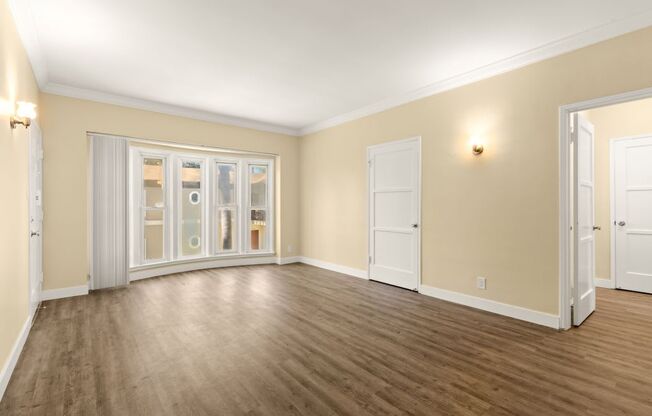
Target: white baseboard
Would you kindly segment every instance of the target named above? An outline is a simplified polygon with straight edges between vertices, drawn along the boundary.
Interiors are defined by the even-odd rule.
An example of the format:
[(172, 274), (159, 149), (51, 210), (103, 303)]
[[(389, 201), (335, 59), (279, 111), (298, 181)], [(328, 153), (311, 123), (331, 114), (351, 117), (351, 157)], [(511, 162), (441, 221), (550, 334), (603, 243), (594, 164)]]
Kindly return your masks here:
[(274, 256), (259, 256), (255, 257), (245, 257), (225, 258), (201, 261), (197, 261), (167, 264), (158, 266), (153, 266), (146, 268), (135, 270), (130, 272), (130, 281), (134, 281), (154, 277), (197, 270), (226, 267), (269, 264), (278, 264), (278, 258)]
[(88, 295), (89, 291), (88, 285), (80, 285), (82, 286), (77, 286), (57, 289), (45, 290), (41, 292), (41, 299), (42, 301), (58, 299), (77, 296)]
[(425, 295), (455, 303), (506, 316), (517, 319), (556, 329), (559, 329), (560, 325), (559, 316), (520, 307), (469, 295), (428, 286), (422, 284), (420, 288), (419, 292)]
[(277, 264), (279, 265), (283, 265), (288, 264), (301, 262), (301, 257), (299, 256), (296, 256), (292, 257), (286, 257), (282, 258), (282, 257), (277, 258)]
[(594, 278), (594, 283), (596, 287), (615, 289), (615, 281), (610, 279), (608, 279)]
[(353, 268), (346, 266), (340, 265), (306, 257), (300, 257), (300, 262), (317, 267), (329, 270), (359, 278), (368, 279), (368, 271), (366, 270)]
[(10, 354), (0, 372), (0, 400), (1, 400), (9, 383), (11, 376), (25, 344), (32, 324), (33, 315), (30, 315), (24, 324), (19, 335), (14, 344)]

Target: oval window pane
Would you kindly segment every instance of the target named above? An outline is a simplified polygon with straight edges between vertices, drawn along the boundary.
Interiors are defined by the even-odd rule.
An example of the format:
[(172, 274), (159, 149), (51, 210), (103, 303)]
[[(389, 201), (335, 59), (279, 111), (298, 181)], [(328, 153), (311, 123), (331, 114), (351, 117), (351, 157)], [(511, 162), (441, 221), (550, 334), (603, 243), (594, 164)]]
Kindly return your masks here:
[(201, 190), (202, 166), (202, 161), (183, 161), (181, 172), (182, 188), (181, 225), (181, 245), (180, 250), (182, 256), (195, 256), (202, 254), (201, 240), (202, 218)]

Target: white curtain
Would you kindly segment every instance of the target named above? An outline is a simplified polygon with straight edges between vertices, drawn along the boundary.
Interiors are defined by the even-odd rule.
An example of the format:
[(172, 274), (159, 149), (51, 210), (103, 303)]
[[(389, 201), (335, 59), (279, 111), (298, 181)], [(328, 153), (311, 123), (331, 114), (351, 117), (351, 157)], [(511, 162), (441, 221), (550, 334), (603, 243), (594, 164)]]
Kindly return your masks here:
[(90, 138), (92, 158), (92, 260), (91, 273), (92, 289), (100, 289), (125, 285), (129, 283), (128, 244), (128, 149), (127, 140), (120, 137), (90, 134)]

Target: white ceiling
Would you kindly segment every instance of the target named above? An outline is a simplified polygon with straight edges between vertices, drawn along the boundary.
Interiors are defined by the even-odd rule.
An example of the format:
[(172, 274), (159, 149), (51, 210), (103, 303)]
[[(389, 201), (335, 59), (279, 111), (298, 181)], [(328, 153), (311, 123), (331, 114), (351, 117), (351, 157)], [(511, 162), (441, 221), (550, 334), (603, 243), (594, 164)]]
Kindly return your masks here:
[(298, 133), (312, 131), (567, 51), (652, 24), (652, 3), (648, 0), (528, 0), (310, 0), (11, 0), (13, 12), (42, 88), (47, 91), (204, 118), (243, 124), (252, 119), (252, 127)]

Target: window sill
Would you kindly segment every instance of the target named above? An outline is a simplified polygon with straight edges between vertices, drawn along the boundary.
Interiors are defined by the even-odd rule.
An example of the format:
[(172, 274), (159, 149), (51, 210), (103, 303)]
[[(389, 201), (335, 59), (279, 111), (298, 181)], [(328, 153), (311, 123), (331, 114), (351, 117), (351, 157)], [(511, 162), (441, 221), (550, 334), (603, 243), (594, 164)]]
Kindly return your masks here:
[(273, 251), (256, 253), (223, 255), (188, 259), (182, 259), (165, 262), (152, 263), (129, 268), (130, 281), (137, 280), (153, 277), (196, 270), (224, 267), (238, 266), (260, 264), (269, 264), (276, 263), (277, 259), (276, 255)]

